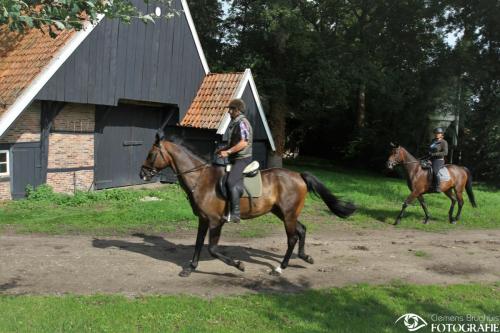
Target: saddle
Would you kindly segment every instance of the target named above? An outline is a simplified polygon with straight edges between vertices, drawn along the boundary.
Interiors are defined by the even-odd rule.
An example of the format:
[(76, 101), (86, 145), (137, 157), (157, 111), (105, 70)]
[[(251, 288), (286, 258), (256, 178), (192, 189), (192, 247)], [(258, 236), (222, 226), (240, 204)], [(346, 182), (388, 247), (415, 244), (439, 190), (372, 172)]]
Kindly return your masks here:
[[(243, 174), (244, 178), (243, 181), (244, 189), (242, 197), (260, 197), (262, 194), (262, 183), (261, 174), (259, 168), (260, 166), (258, 161), (253, 161), (243, 170)], [(222, 197), (227, 200), (228, 196), (226, 186), (226, 182), (230, 171), (231, 165), (227, 165), (225, 171), (224, 175), (219, 179), (217, 188)]]
[[(422, 168), (422, 169), (427, 170), (428, 174), (428, 178), (431, 182), (433, 177), (432, 166), (432, 162), (429, 160), (423, 159), (425, 160), (420, 160), (420, 164)], [(449, 181), (451, 177), (447, 168), (445, 164), (438, 172), (439, 177), (441, 182), (445, 181)]]

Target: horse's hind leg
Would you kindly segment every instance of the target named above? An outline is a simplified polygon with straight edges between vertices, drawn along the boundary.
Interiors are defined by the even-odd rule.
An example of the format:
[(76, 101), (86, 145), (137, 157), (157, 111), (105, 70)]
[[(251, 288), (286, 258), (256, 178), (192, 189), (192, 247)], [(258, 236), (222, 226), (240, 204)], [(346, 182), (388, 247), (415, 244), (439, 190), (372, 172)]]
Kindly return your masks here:
[(208, 229), (208, 221), (203, 220), (199, 219), (198, 231), (196, 240), (195, 249), (191, 263), (180, 272), (178, 276), (185, 277), (189, 276), (197, 267), (200, 255)]
[(298, 257), (311, 264), (315, 263), (314, 262), (313, 258), (305, 253), (305, 244), (306, 232), (306, 228), (301, 222), (297, 221), (297, 232), (299, 239), (299, 244)]
[(458, 210), (457, 214), (455, 218), (455, 221), (459, 221), (459, 220), (461, 216), (462, 208), (464, 203), (463, 196), (463, 192), (461, 191), (456, 190), (455, 193), (456, 193), (456, 197), (458, 202)]
[(208, 249), (210, 254), (214, 257), (222, 261), (228, 265), (233, 266), (240, 270), (240, 271), (244, 271), (245, 269), (244, 265), (241, 261), (237, 261), (229, 257), (224, 255), (218, 251), (218, 244), (220, 237), (222, 225), (220, 224), (214, 227), (210, 227), (209, 238), (209, 245)]
[(453, 216), (454, 208), (456, 201), (452, 190), (450, 187), (445, 193), (450, 199), (451, 201), (451, 205), (449, 211), (449, 221), (451, 224), (455, 224), (456, 223)]
[(422, 222), (425, 224), (427, 224), (429, 219), (430, 219), (430, 215), (429, 215), (427, 207), (424, 199), (422, 195), (421, 194), (418, 198), (419, 201), (424, 211), (425, 215), (425, 220)]

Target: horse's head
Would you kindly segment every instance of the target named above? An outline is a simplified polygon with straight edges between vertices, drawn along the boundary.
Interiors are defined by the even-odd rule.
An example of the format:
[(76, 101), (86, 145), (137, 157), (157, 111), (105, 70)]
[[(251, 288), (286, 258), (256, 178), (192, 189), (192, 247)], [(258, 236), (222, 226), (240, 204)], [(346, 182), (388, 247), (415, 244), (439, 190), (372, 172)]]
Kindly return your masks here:
[(391, 143), (391, 153), (386, 163), (387, 168), (391, 170), (397, 165), (403, 162), (404, 158), (404, 149), (399, 145), (397, 145), (393, 143)]
[(162, 139), (159, 134), (157, 134), (153, 145), (149, 151), (147, 157), (142, 166), (140, 172), (140, 178), (145, 181), (149, 181), (155, 176), (162, 170), (171, 165), (172, 161), (170, 156), (165, 147), (165, 140)]

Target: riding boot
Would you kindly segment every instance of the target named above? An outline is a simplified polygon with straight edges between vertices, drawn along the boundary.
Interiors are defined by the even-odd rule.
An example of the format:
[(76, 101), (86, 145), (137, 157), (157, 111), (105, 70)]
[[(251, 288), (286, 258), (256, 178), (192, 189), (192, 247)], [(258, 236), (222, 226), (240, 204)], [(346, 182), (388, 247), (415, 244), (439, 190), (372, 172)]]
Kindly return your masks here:
[(440, 178), (438, 174), (435, 174), (433, 178), (432, 191), (432, 192), (439, 193), (441, 192), (440, 187)]
[(229, 192), (231, 212), (230, 210), (230, 221), (228, 222), (239, 223), (240, 221), (240, 203), (241, 191), (239, 187), (240, 186), (236, 186), (231, 188)]
[(240, 221), (240, 202), (241, 192), (238, 186), (236, 186), (228, 189), (228, 197), (230, 205), (230, 212), (226, 215), (221, 218), (225, 222), (230, 222), (239, 223)]

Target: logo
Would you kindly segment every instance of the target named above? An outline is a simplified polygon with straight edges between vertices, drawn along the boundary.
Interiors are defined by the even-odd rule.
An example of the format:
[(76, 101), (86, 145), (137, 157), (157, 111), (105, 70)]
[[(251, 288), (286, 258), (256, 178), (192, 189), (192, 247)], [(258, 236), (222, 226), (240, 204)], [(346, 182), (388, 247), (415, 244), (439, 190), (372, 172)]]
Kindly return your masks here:
[(426, 321), (418, 315), (416, 314), (411, 313), (407, 313), (398, 318), (394, 323), (398, 323), (401, 319), (404, 319), (403, 323), (410, 332), (413, 332), (419, 330), (419, 329), (428, 325)]

